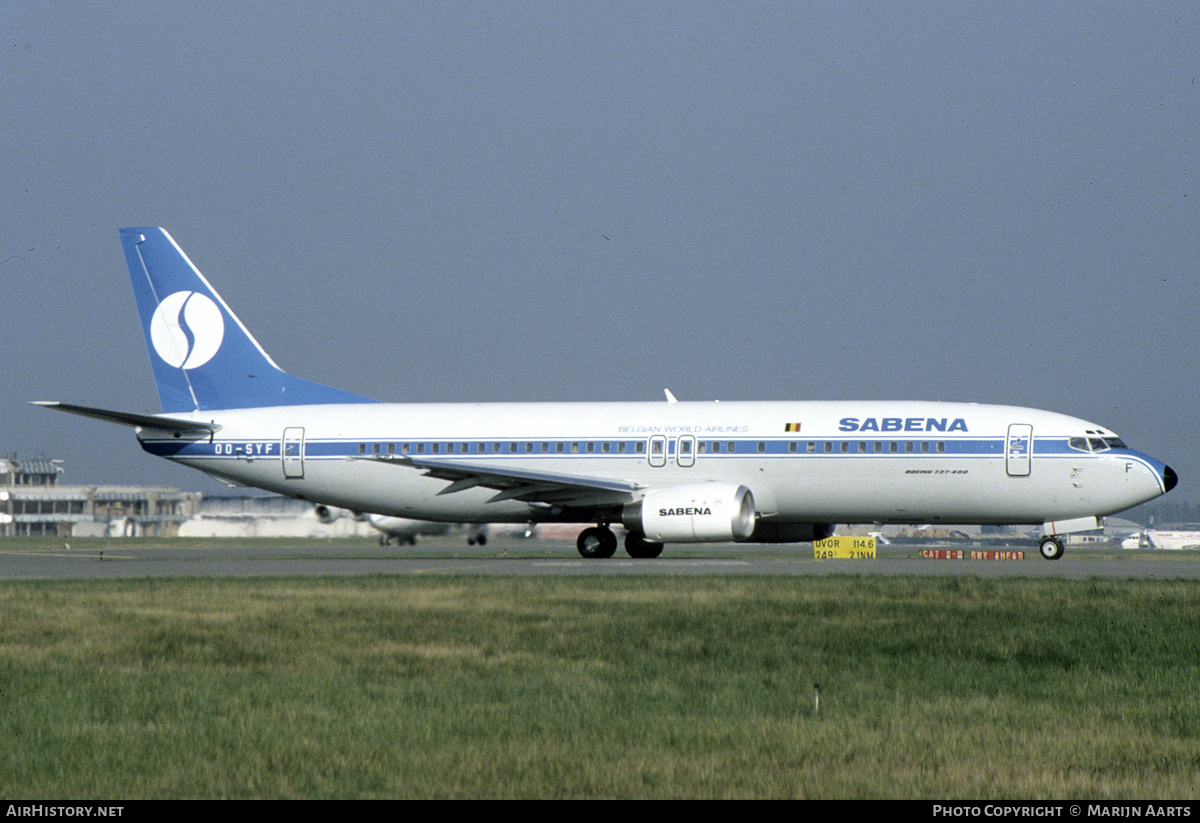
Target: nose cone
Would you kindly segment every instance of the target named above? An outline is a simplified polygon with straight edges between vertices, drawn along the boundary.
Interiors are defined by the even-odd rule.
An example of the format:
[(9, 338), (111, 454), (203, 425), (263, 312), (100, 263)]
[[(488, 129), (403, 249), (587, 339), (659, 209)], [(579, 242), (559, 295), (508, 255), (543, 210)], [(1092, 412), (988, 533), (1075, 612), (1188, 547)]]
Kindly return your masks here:
[(1178, 484), (1178, 477), (1175, 471), (1170, 466), (1164, 466), (1162, 475), (1163, 477), (1163, 483), (1164, 493), (1171, 491)]

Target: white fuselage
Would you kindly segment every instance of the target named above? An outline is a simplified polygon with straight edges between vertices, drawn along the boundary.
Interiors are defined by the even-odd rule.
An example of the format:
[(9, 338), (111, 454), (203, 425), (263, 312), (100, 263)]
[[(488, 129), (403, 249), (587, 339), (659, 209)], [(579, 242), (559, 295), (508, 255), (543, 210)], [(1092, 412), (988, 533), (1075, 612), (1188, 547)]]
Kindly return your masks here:
[[(1164, 464), (1124, 446), (1093, 450), (1078, 444), (1097, 433), (1116, 439), (1097, 425), (1061, 414), (1025, 408), (958, 403), (863, 401), (859, 402), (776, 402), (361, 404), (256, 408), (173, 415), (220, 425), (215, 434), (181, 434), (142, 428), (138, 433), (145, 450), (234, 482), (364, 512), (452, 522), (515, 522), (578, 517), (579, 498), (570, 512), (517, 499), (497, 499), (496, 489), (478, 485), (451, 489), (446, 477), (426, 476), (430, 465), (442, 461), (477, 470), (620, 481), (641, 490), (707, 482), (739, 484), (751, 490), (759, 519), (777, 523), (921, 523), (1034, 524), (1115, 513), (1165, 493)], [(638, 492), (598, 488), (586, 502), (598, 511), (636, 499)]]

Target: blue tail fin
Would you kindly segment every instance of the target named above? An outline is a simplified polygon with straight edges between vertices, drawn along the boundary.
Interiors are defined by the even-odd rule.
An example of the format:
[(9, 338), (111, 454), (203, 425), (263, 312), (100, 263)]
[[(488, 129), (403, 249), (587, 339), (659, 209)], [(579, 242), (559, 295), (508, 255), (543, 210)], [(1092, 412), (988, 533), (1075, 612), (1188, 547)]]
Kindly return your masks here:
[(147, 343), (163, 412), (172, 413), (206, 410), (337, 403), (360, 403), (376, 401), (299, 378), (280, 370), (165, 230), (158, 228), (122, 228), (120, 235)]

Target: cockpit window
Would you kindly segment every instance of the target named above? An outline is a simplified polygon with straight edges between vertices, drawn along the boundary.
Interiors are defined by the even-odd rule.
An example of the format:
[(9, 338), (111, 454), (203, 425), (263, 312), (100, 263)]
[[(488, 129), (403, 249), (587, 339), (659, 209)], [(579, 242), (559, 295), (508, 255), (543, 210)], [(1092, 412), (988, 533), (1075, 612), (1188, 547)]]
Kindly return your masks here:
[(1111, 436), (1104, 437), (1071, 437), (1068, 442), (1070, 447), (1079, 451), (1097, 453), (1113, 449), (1123, 449), (1128, 448), (1120, 438)]

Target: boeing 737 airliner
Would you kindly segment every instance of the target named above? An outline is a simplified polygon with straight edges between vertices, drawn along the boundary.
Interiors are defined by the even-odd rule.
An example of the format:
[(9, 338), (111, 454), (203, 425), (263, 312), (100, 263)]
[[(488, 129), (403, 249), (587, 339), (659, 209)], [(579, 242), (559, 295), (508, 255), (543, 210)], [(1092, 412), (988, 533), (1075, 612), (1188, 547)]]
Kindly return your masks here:
[(725, 542), (788, 543), (828, 537), (837, 523), (1040, 524), (1042, 555), (1053, 560), (1063, 555), (1062, 534), (1097, 528), (1102, 517), (1162, 495), (1177, 485), (1176, 473), (1162, 462), (1128, 448), (1115, 433), (1081, 419), (1027, 408), (943, 402), (675, 402), (581, 403), (387, 404), (295, 377), (279, 369), (171, 237), (162, 228), (127, 228), (120, 233), (162, 406), (162, 414), (136, 414), (51, 402), (40, 404), (133, 427), (144, 450), (234, 483), (261, 488), (303, 500), (388, 516), (459, 523), (516, 522), (591, 522), (576, 542), (584, 558), (612, 557), (618, 545), (611, 524), (627, 528), (626, 549), (632, 557), (657, 557), (667, 543)]

